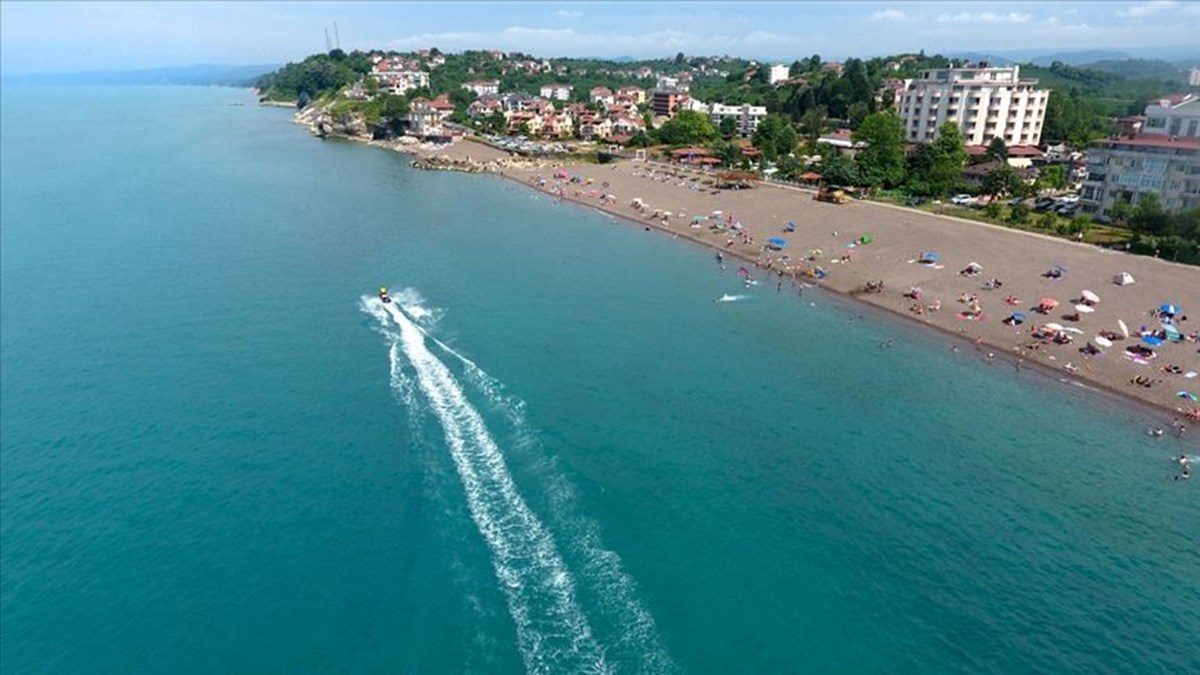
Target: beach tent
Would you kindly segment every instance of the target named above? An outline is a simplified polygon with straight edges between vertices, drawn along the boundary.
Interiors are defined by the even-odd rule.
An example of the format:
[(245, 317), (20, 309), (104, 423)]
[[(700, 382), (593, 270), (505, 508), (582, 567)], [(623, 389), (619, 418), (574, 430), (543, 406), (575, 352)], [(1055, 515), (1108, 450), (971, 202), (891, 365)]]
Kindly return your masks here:
[(1125, 286), (1135, 283), (1134, 277), (1127, 272), (1120, 272), (1114, 276), (1113, 280), (1116, 285)]

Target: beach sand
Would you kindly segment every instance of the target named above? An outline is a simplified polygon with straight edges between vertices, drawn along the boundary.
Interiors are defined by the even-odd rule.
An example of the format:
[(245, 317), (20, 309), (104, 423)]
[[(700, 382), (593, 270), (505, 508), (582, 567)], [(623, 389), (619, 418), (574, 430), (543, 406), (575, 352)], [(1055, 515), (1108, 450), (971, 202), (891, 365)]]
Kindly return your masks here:
[[(749, 190), (694, 190), (686, 178), (661, 179), (666, 171), (700, 177), (699, 173), (654, 163), (623, 161), (612, 164), (569, 164), (562, 167), (571, 174), (593, 179), (593, 185), (565, 182), (566, 198), (723, 251), (732, 270), (741, 264), (734, 257), (763, 267), (748, 266), (766, 289), (776, 284), (777, 269), (786, 268), (783, 289), (792, 293), (790, 272), (815, 249), (823, 252), (803, 266), (819, 266), (829, 273), (824, 279), (802, 279), (961, 337), (966, 343), (948, 339), (964, 351), (975, 347), (1001, 358), (1006, 355), (1058, 371), (1064, 378), (1080, 380), (1176, 413), (1196, 410), (1198, 405), (1176, 395), (1181, 390), (1200, 395), (1200, 379), (1161, 371), (1163, 366), (1176, 365), (1183, 371), (1200, 371), (1200, 343), (1189, 341), (1163, 344), (1148, 365), (1125, 358), (1124, 347), (1142, 343), (1136, 334), (1140, 327), (1159, 328), (1150, 311), (1168, 301), (1197, 314), (1177, 324), (1185, 336), (1200, 330), (1200, 268), (1118, 252), (978, 222), (861, 200), (842, 205), (814, 201), (809, 191), (764, 184)], [(729, 232), (691, 226), (693, 215), (710, 215), (718, 209), (740, 223), (753, 242), (728, 245)], [(435, 154), (484, 161), (502, 159), (506, 152), (467, 140), (439, 150)], [(533, 187), (538, 176), (546, 179), (545, 191), (553, 190), (555, 163), (546, 160), (540, 167), (503, 167), (504, 176)], [(1117, 341), (1100, 356), (1087, 356), (1079, 350), (1102, 329), (1120, 333), (1118, 318), (1132, 331), (1130, 339)], [(1049, 322), (1084, 331), (1070, 344), (1059, 345), (1030, 337), (1031, 328)], [(1085, 288), (1101, 297), (1093, 312), (1074, 321), (1067, 318)], [(958, 318), (969, 306), (958, 301), (962, 294), (976, 294), (983, 313), (981, 321)], [(913, 287), (921, 288), (921, 306), (941, 301), (940, 311), (917, 314), (910, 310), (916, 302), (905, 295)], [(1060, 306), (1045, 316), (1031, 310), (1043, 296), (1058, 300)], [(1028, 317), (1022, 326), (1008, 326), (1000, 321), (1016, 310)], [(940, 255), (938, 267), (914, 262), (926, 250)], [(788, 240), (782, 251), (763, 251), (771, 236)], [(1129, 272), (1137, 283), (1119, 287), (1112, 280), (1116, 273)], [(868, 280), (883, 280), (883, 292), (861, 293)], [(975, 278), (958, 275), (972, 261), (983, 267)], [(1068, 271), (1059, 279), (1044, 278), (1043, 274), (1059, 264)], [(1138, 375), (1158, 380), (1149, 388), (1129, 383)], [(984, 283), (993, 276), (1003, 283), (997, 290), (984, 290)], [(671, 218), (646, 217), (656, 209), (673, 212)], [(614, 194), (616, 203), (602, 204), (597, 194)], [(647, 205), (641, 212), (630, 205), (636, 197)], [(865, 234), (874, 241), (848, 247)], [(1022, 347), (1033, 343), (1046, 343), (1035, 351)], [(1009, 294), (1020, 300), (1016, 305), (1005, 304)], [(852, 250), (850, 263), (838, 260)], [(794, 231), (784, 232), (789, 220), (795, 224)]]

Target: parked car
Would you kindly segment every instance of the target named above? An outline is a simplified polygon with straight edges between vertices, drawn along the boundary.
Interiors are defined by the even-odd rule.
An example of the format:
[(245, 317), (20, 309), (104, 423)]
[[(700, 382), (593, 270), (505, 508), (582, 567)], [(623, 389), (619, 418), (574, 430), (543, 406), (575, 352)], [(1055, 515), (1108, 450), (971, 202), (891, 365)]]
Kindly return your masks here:
[(965, 206), (973, 204), (977, 201), (975, 197), (965, 193), (953, 196), (950, 201), (953, 205)]
[(1055, 200), (1050, 197), (1038, 197), (1034, 204), (1034, 210), (1041, 212), (1049, 210), (1054, 206)]
[(1079, 206), (1076, 202), (1072, 204), (1067, 204), (1057, 207), (1056, 213), (1061, 216), (1068, 217), (1073, 216), (1078, 210)]
[(1025, 199), (1018, 197), (1007, 200), (1008, 206), (1013, 207), (1022, 203)]

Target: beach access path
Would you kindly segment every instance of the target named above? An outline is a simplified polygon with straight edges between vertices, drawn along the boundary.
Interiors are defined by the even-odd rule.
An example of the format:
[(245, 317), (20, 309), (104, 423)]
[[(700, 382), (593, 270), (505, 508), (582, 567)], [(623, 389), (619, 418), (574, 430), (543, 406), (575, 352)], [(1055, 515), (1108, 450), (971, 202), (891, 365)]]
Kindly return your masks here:
[[(538, 189), (537, 180), (544, 177), (546, 193), (561, 184), (566, 198), (702, 244), (748, 262), (763, 292), (774, 292), (781, 269), (784, 292), (791, 292), (792, 271), (821, 267), (827, 274), (823, 279), (800, 278), (963, 338), (984, 352), (1005, 353), (1058, 371), (1064, 378), (1080, 380), (1176, 413), (1194, 411), (1199, 405), (1177, 395), (1181, 390), (1200, 395), (1200, 379), (1161, 370), (1176, 365), (1181, 372), (1200, 371), (1200, 343), (1186, 340), (1154, 347), (1157, 356), (1147, 363), (1128, 359), (1124, 347), (1143, 343), (1135, 333), (1143, 326), (1156, 330), (1161, 325), (1149, 312), (1167, 302), (1196, 313), (1177, 324), (1185, 337), (1200, 330), (1200, 268), (1139, 256), (1003, 227), (857, 199), (843, 205), (815, 201), (809, 192), (764, 184), (745, 190), (696, 189), (700, 171), (624, 159), (612, 164), (563, 163), (560, 168), (583, 182), (555, 181), (556, 164), (548, 161), (541, 167), (506, 167), (504, 176)], [(484, 161), (504, 158), (508, 153), (479, 143), (460, 141), (433, 154)], [(1132, 334), (1095, 357), (1080, 350), (1101, 331), (1120, 332), (1118, 320), (1123, 320)], [(1078, 329), (1072, 344), (1056, 344), (1031, 337), (1031, 329), (1047, 323)], [(716, 210), (740, 224), (751, 241), (711, 227)], [(1071, 320), (1084, 288), (1101, 297), (1093, 312)], [(970, 306), (958, 300), (964, 294), (977, 296), (982, 313), (978, 319), (960, 318)], [(1042, 297), (1058, 300), (1059, 306), (1047, 315), (1032, 311)], [(1025, 323), (1015, 327), (1001, 322), (1013, 312), (1025, 313)], [(1112, 278), (1126, 271), (1136, 280), (1133, 285), (1117, 286)], [(787, 240), (781, 251), (764, 249), (772, 236)], [(868, 281), (883, 281), (882, 293), (862, 293)], [(919, 264), (922, 252), (937, 252), (937, 265)], [(958, 273), (974, 261), (983, 269), (969, 278)], [(1057, 265), (1067, 270), (1059, 279), (1042, 276)], [(1156, 381), (1150, 388), (1129, 382), (1141, 375)], [(1001, 288), (985, 290), (989, 278), (1001, 280)], [(919, 301), (905, 295), (914, 287), (922, 289)], [(654, 217), (655, 209), (672, 212), (669, 218)], [(941, 310), (927, 311), (928, 306), (940, 302)], [(693, 216), (709, 217), (693, 226)], [(1015, 296), (1020, 302), (1007, 304), (1007, 296)], [(631, 205), (636, 198), (644, 204), (640, 209)], [(869, 235), (869, 244), (855, 243)], [(616, 197), (603, 203), (604, 194)]]

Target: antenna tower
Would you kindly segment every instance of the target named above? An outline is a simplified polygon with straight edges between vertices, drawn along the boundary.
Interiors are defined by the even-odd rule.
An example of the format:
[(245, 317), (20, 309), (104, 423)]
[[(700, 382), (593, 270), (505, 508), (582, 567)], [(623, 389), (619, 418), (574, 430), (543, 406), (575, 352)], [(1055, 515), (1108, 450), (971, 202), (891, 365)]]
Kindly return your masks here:
[(326, 48), (326, 52), (332, 51), (332, 45), (330, 37), (328, 30), (328, 27), (324, 27), (324, 31)]
[(340, 50), (340, 36), (338, 32), (338, 26), (336, 21), (334, 22), (335, 34), (335, 43), (336, 47)]

